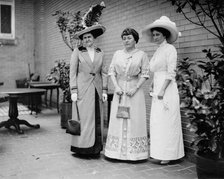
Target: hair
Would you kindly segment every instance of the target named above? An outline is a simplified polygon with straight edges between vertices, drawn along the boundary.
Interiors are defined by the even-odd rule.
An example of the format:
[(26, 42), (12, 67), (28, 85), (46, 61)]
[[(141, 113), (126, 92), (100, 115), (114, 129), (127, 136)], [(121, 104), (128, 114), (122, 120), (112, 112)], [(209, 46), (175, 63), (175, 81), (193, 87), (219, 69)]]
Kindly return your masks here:
[(123, 36), (132, 35), (133, 36), (135, 41), (136, 41), (137, 44), (139, 40), (139, 35), (137, 31), (132, 28), (127, 28), (125, 29), (124, 29), (121, 35), (122, 40), (123, 38)]
[(87, 32), (79, 36), (80, 39), (83, 40), (83, 37), (84, 35), (89, 33), (93, 35), (94, 39), (97, 37), (93, 31), (89, 31), (91, 32)]
[(151, 29), (151, 33), (152, 32), (155, 30), (163, 34), (164, 37), (165, 35), (166, 39), (170, 37), (171, 34), (170, 33), (167, 29), (160, 27), (155, 27)]

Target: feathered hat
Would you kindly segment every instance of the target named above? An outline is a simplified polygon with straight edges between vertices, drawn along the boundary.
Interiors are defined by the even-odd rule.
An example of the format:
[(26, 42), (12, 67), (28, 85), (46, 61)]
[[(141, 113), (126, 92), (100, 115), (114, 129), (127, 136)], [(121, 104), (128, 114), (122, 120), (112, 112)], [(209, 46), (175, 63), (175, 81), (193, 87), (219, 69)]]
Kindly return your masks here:
[(86, 12), (82, 18), (82, 20), (81, 24), (83, 28), (83, 30), (77, 32), (75, 35), (77, 38), (82, 39), (82, 38), (84, 34), (89, 32), (93, 34), (94, 38), (95, 38), (101, 35), (105, 32), (106, 28), (98, 23), (100, 17), (102, 13), (102, 10), (106, 7), (104, 3), (105, 2), (100, 2), (102, 3), (91, 6), (87, 12)]
[(161, 16), (160, 18), (156, 20), (152, 23), (148, 25), (143, 29), (142, 34), (145, 39), (150, 42), (153, 42), (152, 34), (151, 29), (156, 27), (160, 27), (165, 29), (169, 31), (170, 32), (170, 36), (167, 38), (167, 42), (171, 44), (177, 40), (178, 36), (179, 33), (177, 28), (175, 22), (173, 22), (166, 16)]

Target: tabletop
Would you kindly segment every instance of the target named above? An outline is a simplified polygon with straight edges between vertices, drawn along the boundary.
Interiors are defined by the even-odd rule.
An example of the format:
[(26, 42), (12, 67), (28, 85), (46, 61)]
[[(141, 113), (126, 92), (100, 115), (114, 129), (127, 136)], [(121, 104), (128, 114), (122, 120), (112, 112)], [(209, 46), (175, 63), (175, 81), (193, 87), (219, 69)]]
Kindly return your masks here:
[(43, 89), (25, 88), (2, 88), (1, 90), (0, 88), (0, 93), (2, 94), (15, 95), (30, 94), (34, 93), (32, 94), (43, 93), (47, 91)]
[(48, 82), (30, 82), (30, 87), (39, 88), (44, 88), (51, 87), (56, 88), (60, 86), (59, 84)]

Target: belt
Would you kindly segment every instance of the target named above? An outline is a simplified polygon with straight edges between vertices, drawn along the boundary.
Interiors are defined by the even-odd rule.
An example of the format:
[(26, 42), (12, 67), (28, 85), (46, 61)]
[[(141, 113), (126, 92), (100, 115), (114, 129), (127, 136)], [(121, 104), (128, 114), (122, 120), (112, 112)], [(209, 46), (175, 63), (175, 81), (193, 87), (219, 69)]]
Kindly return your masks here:
[(118, 76), (118, 79), (121, 80), (126, 81), (130, 81), (136, 79), (138, 79), (138, 75), (134, 76)]

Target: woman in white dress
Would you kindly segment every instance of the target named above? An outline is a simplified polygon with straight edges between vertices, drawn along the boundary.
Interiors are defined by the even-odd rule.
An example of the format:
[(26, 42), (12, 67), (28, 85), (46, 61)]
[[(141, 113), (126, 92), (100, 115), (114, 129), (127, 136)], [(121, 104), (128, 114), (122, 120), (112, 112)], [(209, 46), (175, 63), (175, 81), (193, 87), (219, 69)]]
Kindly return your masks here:
[(175, 23), (171, 21), (168, 17), (162, 16), (161, 18), (146, 26), (142, 33), (146, 40), (153, 43), (157, 43), (158, 47), (151, 60), (150, 61), (150, 71), (153, 72), (153, 80), (151, 89), (152, 101), (151, 113), (150, 118), (150, 157), (157, 160), (161, 164), (168, 164), (172, 160), (176, 160), (182, 158), (184, 155), (184, 151), (180, 112), (179, 99), (179, 95), (177, 85), (175, 80), (176, 70), (177, 56), (177, 52), (175, 48), (172, 44), (177, 40), (178, 36), (178, 31)]
[[(149, 60), (146, 53), (140, 50), (135, 47), (136, 43), (138, 43), (139, 37), (138, 33), (132, 28), (127, 28), (122, 32), (121, 37), (124, 45), (124, 49), (116, 51), (113, 57), (109, 70), (109, 74), (115, 87), (111, 110), (109, 126), (105, 150), (105, 156), (109, 158), (117, 159), (122, 160), (129, 160), (134, 161), (148, 159), (148, 144), (147, 129), (146, 114), (145, 99), (143, 90), (141, 87), (146, 80), (149, 76)], [(128, 118), (118, 117), (117, 114), (119, 105), (129, 107), (130, 111), (130, 115)]]

